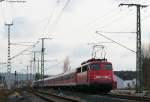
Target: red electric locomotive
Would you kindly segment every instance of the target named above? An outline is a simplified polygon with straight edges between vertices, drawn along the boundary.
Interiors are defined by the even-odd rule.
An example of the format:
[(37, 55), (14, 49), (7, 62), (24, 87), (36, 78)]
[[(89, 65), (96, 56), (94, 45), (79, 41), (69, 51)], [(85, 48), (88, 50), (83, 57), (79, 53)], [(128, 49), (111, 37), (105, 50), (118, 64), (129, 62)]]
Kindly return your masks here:
[[(76, 70), (68, 72), (52, 77), (44, 79), (44, 87), (67, 88), (79, 89), (88, 90), (107, 91), (107, 92), (111, 90), (116, 88), (116, 81), (114, 79), (114, 75), (113, 70), (112, 63), (107, 61), (106, 59), (93, 59), (95, 58), (91, 59), (80, 64), (82, 65), (76, 69)], [(41, 80), (37, 80), (39, 81), (34, 82), (34, 85), (43, 85)]]
[(114, 79), (113, 74), (113, 70), (112, 63), (107, 61), (106, 59), (91, 59), (87, 61), (82, 63), (81, 66), (82, 67), (77, 68), (77, 85), (85, 85), (83, 86), (87, 85), (88, 87), (88, 89), (98, 90), (105, 91), (109, 91), (115, 88), (116, 88), (116, 81)]

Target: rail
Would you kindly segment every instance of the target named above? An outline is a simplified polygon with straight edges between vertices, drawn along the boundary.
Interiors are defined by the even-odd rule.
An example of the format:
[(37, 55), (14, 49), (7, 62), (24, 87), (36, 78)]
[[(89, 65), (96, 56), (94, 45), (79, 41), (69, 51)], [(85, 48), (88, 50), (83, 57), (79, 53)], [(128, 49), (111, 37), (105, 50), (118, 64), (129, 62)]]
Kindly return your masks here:
[(125, 95), (111, 94), (106, 94), (110, 97), (124, 99), (132, 100), (139, 101), (150, 102), (150, 97), (142, 96), (137, 96), (129, 95)]
[[(150, 97), (142, 96), (126, 95), (122, 95), (110, 93), (96, 93), (98, 92), (94, 93), (90, 93), (86, 92), (86, 93), (83, 92), (67, 91), (66, 92), (71, 94), (72, 92), (78, 94), (76, 95), (78, 96), (74, 96), (72, 97), (77, 97), (79, 98), (74, 98), (70, 97), (72, 98), (66, 96), (64, 91), (63, 90), (63, 95), (59, 94), (61, 95), (57, 95), (46, 91), (39, 91), (34, 93), (42, 98), (45, 98), (47, 100), (51, 100), (51, 102), (86, 102), (84, 98), (79, 96), (78, 95), (79, 93), (87, 97), (90, 97), (88, 96), (95, 98), (99, 98), (94, 96), (105, 96), (103, 97), (105, 100), (106, 96), (108, 98), (115, 98), (111, 100), (117, 99), (115, 100), (124, 99), (130, 101), (135, 101), (140, 102), (138, 101), (143, 102), (150, 102)], [(57, 101), (58, 98), (64, 100), (66, 101)], [(52, 97), (54, 98), (52, 99), (51, 97)], [(55, 99), (57, 100), (55, 101), (56, 100), (52, 100)], [(81, 100), (82, 99), (84, 100)]]
[(50, 102), (86, 102), (86, 101), (75, 98), (68, 97), (66, 96), (58, 95), (47, 92), (42, 92), (38, 91), (38, 92), (33, 91), (29, 91), (31, 92), (37, 96), (39, 96), (41, 98)]

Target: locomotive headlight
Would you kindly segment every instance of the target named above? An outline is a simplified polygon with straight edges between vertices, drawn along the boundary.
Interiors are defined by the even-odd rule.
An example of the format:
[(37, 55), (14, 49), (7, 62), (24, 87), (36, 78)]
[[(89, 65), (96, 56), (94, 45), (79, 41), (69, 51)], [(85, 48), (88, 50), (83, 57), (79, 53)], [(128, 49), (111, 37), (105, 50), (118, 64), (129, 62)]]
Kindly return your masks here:
[(96, 76), (96, 78), (105, 79), (111, 79), (111, 76)]

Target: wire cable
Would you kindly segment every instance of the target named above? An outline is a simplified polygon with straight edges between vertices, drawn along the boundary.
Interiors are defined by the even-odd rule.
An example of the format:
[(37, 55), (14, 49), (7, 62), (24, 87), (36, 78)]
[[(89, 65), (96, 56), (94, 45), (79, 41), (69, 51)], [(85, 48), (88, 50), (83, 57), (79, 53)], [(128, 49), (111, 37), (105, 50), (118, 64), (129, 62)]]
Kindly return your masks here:
[[(130, 29), (134, 29), (132, 28), (137, 26), (132, 26), (137, 22), (129, 24), (128, 23), (127, 27), (123, 28), (122, 31), (126, 30), (130, 28)], [(141, 19), (142, 22), (144, 22), (148, 19), (150, 18), (150, 15), (148, 15)]]
[(62, 63), (64, 62), (62, 61), (61, 61), (56, 64), (49, 66), (51, 67), (44, 70), (45, 71), (50, 70), (50, 69), (55, 67), (56, 66), (61, 64)]
[[(118, 6), (116, 6), (116, 4), (113, 5), (111, 5), (111, 7), (108, 9), (108, 12), (106, 11), (106, 13), (103, 15), (102, 16), (99, 16), (85, 24), (84, 27), (87, 25), (90, 25), (96, 22), (96, 21), (101, 20), (105, 21), (109, 19), (106, 19), (107, 16), (111, 16), (109, 18), (113, 18), (114, 16), (119, 13), (112, 14), (114, 13), (113, 11), (116, 9), (116, 10), (118, 10)], [(112, 9), (112, 6), (115, 6), (115, 8), (114, 9)], [(124, 1), (124, 4), (126, 1)], [(118, 5), (118, 4), (117, 4)]]
[(97, 34), (113, 42), (114, 43), (115, 43), (120, 46), (132, 52), (136, 53), (137, 52), (133, 50), (120, 43), (119, 43), (114, 40), (113, 40), (110, 38), (102, 34), (97, 31), (96, 32)]
[[(114, 9), (109, 9), (108, 12), (107, 11), (104, 15), (96, 17), (96, 18), (83, 25), (83, 26), (77, 29), (82, 29), (88, 26), (92, 26), (93, 23), (94, 25), (97, 21), (101, 20), (99, 21), (106, 21), (106, 16), (108, 19), (108, 17), (111, 18), (115, 15), (116, 15), (116, 13), (114, 14), (113, 15), (114, 11), (113, 13)], [(117, 7), (116, 6), (116, 8), (117, 8)], [(109, 16), (110, 16), (111, 17), (109, 17)]]
[(49, 15), (48, 20), (45, 26), (44, 27), (42, 33), (43, 31), (43, 34), (47, 33), (45, 32), (48, 27), (48, 26), (51, 21), (55, 11), (57, 6), (57, 2), (56, 4), (52, 10), (52, 13)]
[(16, 58), (17, 57), (21, 55), (25, 52), (30, 50), (35, 47), (36, 47), (36, 45), (40, 42), (38, 41), (34, 44), (32, 45), (34, 46), (31, 46), (25, 49), (12, 57), (11, 56), (11, 60)]
[(55, 28), (59, 21), (59, 20), (61, 17), (64, 11), (68, 5), (70, 1), (71, 0), (66, 0), (65, 4), (64, 5), (56, 18), (52, 25), (53, 28), (52, 28), (50, 32), (53, 32)]
[[(107, 28), (115, 24), (115, 23), (119, 23), (118, 22), (123, 20), (121, 19), (124, 19), (130, 16), (126, 16), (119, 14), (121, 13), (118, 13), (118, 17), (114, 16), (116, 17), (112, 17), (114, 18), (109, 22), (100, 26), (99, 28), (102, 29), (107, 27)], [(133, 13), (132, 11), (131, 13)]]

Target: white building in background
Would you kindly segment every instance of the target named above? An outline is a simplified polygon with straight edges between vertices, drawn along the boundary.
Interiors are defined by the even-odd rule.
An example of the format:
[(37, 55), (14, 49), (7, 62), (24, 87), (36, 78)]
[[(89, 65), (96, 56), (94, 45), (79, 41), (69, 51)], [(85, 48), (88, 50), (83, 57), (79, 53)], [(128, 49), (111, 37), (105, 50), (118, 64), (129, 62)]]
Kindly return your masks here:
[(125, 80), (124, 83), (124, 87), (127, 88), (135, 88), (136, 84), (136, 79), (132, 79), (134, 80)]
[(114, 77), (117, 82), (117, 89), (124, 89), (135, 88), (136, 83), (136, 79), (128, 80), (124, 80), (121, 78), (115, 75), (114, 76)]
[(114, 76), (114, 77), (117, 82), (117, 89), (121, 89), (125, 88), (124, 84), (124, 80), (119, 77), (115, 75)]

